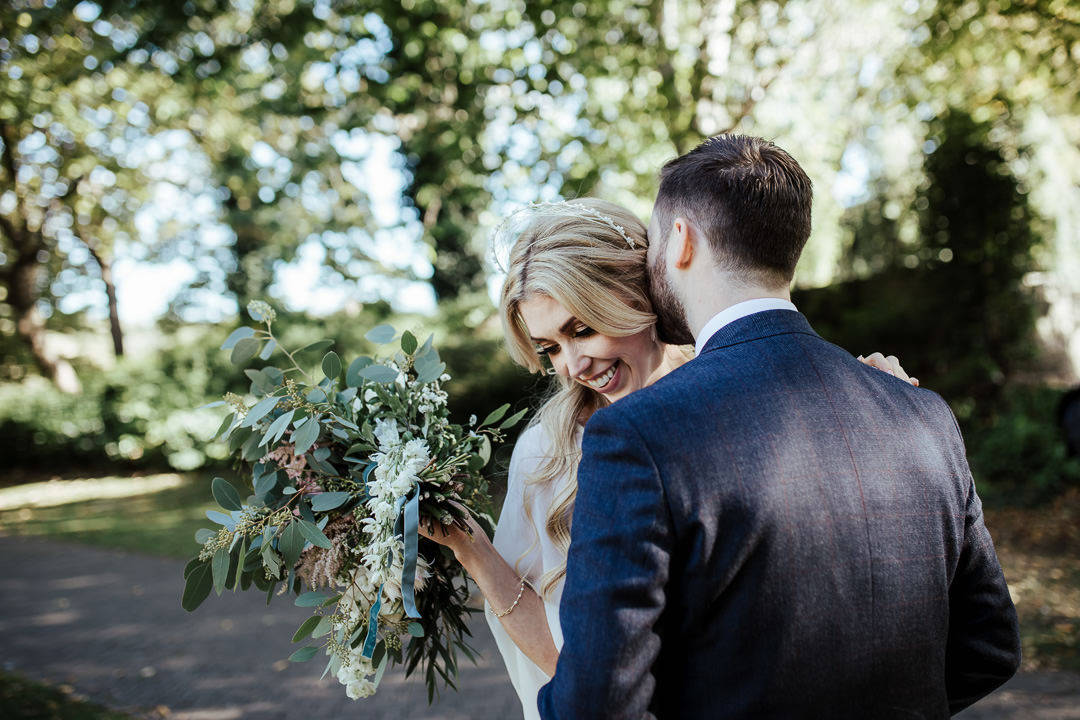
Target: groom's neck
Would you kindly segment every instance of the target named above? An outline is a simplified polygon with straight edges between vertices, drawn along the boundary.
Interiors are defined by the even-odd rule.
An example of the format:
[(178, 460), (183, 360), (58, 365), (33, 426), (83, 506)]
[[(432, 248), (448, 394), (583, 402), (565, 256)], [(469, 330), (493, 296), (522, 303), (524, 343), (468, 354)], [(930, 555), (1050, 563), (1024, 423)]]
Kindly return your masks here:
[(743, 278), (727, 272), (718, 271), (705, 282), (701, 283), (701, 291), (687, 287), (684, 304), (686, 311), (688, 324), (695, 336), (699, 334), (706, 323), (723, 310), (745, 301), (764, 298), (790, 299), (789, 287), (771, 288), (748, 282)]

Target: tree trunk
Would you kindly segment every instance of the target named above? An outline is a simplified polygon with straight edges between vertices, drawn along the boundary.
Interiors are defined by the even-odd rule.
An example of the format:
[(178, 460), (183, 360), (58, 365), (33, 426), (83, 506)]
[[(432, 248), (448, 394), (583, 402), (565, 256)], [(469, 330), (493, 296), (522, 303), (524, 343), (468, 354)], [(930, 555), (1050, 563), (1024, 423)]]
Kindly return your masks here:
[(119, 358), (124, 355), (123, 342), (123, 336), (119, 318), (117, 297), (112, 273), (111, 260), (105, 258), (98, 248), (96, 243), (92, 244), (80, 233), (80, 238), (89, 251), (99, 267), (101, 277), (105, 285), (110, 326), (110, 330), (115, 356)]
[(54, 383), (62, 392), (77, 393), (81, 391), (81, 385), (73, 368), (65, 359), (53, 356), (47, 349), (46, 344), (44, 321), (37, 307), (37, 286), (41, 268), (35, 254), (31, 256), (20, 255), (11, 268), (8, 301), (14, 311), (17, 331), (27, 344), (40, 371)]

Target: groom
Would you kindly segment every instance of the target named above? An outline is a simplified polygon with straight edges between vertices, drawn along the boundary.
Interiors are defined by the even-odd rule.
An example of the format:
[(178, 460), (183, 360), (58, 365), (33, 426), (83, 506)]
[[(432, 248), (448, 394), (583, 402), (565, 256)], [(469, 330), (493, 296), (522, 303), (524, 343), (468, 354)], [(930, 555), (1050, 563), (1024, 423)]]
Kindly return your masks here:
[(1015, 673), (1020, 657), (1016, 614), (986, 527), (954, 417), (941, 397), (859, 363), (845, 351), (821, 339), (789, 300), (788, 286), (810, 229), (812, 183), (792, 157), (771, 143), (746, 136), (719, 136), (665, 165), (649, 234), (648, 266), (661, 339), (695, 345), (698, 357), (654, 384), (595, 413), (585, 430), (561, 618), (565, 639), (554, 679), (539, 693), (539, 712), (548, 720), (616, 718), (945, 718), (986, 695)]

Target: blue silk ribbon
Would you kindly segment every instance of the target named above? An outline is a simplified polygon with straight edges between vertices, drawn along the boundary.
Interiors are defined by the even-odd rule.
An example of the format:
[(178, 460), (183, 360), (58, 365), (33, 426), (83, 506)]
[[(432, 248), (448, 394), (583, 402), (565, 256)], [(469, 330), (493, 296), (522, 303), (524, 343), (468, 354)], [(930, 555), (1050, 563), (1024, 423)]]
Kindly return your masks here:
[(404, 553), (401, 584), (403, 607), (407, 617), (417, 619), (421, 617), (415, 605), (415, 580), (418, 557), (419, 499), (420, 492), (419, 483), (416, 483), (410, 492), (398, 499), (398, 509), (404, 504), (404, 509), (397, 522), (396, 531), (403, 535)]
[(368, 629), (362, 652), (363, 657), (367, 659), (372, 658), (377, 639), (378, 623), (378, 616), (381, 609), (382, 599), (383, 585), (381, 584), (378, 589), (375, 602), (372, 606), (369, 612), (369, 616)]

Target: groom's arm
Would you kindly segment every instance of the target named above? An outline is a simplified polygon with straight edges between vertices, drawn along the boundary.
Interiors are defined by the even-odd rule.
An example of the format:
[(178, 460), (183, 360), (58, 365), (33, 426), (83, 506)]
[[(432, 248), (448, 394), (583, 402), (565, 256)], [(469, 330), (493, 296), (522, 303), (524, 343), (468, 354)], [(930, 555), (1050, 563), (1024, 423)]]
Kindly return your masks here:
[(577, 718), (641, 718), (647, 711), (656, 683), (650, 671), (660, 649), (660, 638), (653, 628), (663, 609), (673, 534), (669, 512), (659, 475), (644, 442), (631, 423), (621, 418), (617, 407), (598, 411), (587, 425), (584, 436), (565, 585), (559, 608), (564, 641), (553, 680), (541, 689), (538, 699), (540, 714), (546, 720)]
[(1021, 654), (1017, 615), (990, 536), (984, 523), (981, 502), (976, 492), (973, 480), (969, 482), (967, 503), (965, 511), (965, 535), (958, 566), (949, 591), (949, 626), (946, 659), (946, 683), (950, 712), (954, 714), (975, 702), (1008, 680), (1018, 670)]

